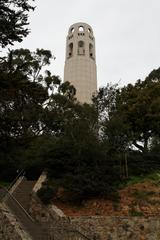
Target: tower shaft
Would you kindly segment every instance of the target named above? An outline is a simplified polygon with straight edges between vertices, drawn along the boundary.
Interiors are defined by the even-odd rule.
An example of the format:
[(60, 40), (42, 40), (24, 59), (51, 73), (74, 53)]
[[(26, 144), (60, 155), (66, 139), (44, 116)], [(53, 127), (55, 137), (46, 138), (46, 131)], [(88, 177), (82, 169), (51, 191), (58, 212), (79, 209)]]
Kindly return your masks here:
[(84, 103), (91, 103), (92, 95), (96, 92), (97, 88), (97, 81), (96, 64), (95, 45), (95, 41), (92, 28), (86, 23), (77, 23), (70, 26), (66, 42), (66, 56), (64, 72), (64, 81), (68, 81), (73, 84), (76, 89), (76, 97), (79, 102)]

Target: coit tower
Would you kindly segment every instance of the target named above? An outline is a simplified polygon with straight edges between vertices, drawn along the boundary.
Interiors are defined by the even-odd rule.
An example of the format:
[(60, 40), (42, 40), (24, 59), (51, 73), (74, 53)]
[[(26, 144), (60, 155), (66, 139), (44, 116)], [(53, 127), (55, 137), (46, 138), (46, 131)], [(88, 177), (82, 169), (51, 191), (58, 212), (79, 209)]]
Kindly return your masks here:
[(97, 80), (96, 63), (95, 44), (95, 40), (91, 26), (85, 23), (80, 22), (72, 25), (69, 29), (67, 38), (66, 43), (66, 55), (64, 71), (64, 81), (70, 82), (76, 89), (76, 97), (79, 102), (84, 103), (91, 103), (92, 95), (96, 92), (97, 88)]

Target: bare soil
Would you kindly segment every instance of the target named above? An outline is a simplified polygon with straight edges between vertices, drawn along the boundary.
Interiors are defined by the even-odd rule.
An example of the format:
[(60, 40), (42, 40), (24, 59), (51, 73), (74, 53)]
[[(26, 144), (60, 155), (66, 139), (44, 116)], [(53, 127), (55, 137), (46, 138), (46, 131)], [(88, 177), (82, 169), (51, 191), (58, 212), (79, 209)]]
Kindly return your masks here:
[(54, 204), (64, 212), (68, 216), (94, 216), (98, 215), (109, 216), (160, 216), (160, 184), (158, 183), (150, 182), (146, 182), (134, 184), (126, 187), (118, 192), (120, 197), (119, 201), (113, 201), (102, 198), (95, 198), (91, 200), (87, 200), (83, 202), (81, 206), (77, 206), (72, 204), (68, 202), (63, 202), (59, 200), (54, 200)]

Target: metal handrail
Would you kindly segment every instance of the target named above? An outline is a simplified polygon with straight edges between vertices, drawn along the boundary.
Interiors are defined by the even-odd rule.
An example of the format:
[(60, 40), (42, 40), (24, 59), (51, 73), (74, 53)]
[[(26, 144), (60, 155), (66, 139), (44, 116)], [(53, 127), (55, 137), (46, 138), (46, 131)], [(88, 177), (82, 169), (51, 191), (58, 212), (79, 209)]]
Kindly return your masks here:
[(10, 190), (16, 182), (20, 175), (23, 173), (23, 177), (24, 175), (25, 171), (26, 170), (22, 169), (15, 178), (10, 184), (8, 188), (7, 186), (7, 190), (10, 191)]
[(16, 202), (16, 205), (17, 203), (20, 208), (25, 214), (32, 222), (36, 222), (34, 220), (23, 207), (15, 197), (4, 187), (1, 188), (5, 191), (6, 191), (6, 195), (5, 196), (2, 200), (3, 203), (4, 201), (4, 204), (7, 200), (9, 195), (11, 197), (14, 202)]
[[(17, 185), (13, 191), (13, 188), (15, 185), (20, 178), (15, 182), (14, 186), (13, 184), (12, 187), (8, 188), (2, 186), (2, 188), (5, 192), (3, 197), (1, 198), (1, 202), (5, 202), (8, 198), (10, 193), (11, 196), (12, 194), (15, 190), (17, 187)], [(21, 182), (23, 179), (22, 177)]]

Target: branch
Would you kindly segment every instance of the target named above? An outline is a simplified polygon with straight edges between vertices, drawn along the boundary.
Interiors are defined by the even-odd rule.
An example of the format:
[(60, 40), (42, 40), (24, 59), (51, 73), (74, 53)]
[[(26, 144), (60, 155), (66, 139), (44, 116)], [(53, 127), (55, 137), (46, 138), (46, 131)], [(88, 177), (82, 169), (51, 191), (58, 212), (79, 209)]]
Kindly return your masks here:
[(134, 140), (133, 143), (133, 145), (143, 152), (144, 152), (144, 147), (140, 145)]

